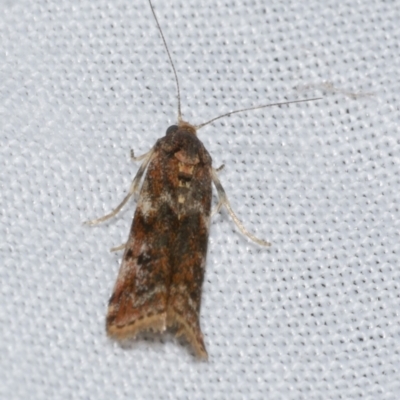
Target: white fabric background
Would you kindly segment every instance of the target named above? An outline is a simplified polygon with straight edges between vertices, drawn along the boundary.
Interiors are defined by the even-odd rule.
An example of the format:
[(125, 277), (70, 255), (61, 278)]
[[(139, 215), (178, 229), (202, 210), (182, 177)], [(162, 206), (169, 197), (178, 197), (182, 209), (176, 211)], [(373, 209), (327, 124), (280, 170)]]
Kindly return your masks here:
[(342, 399), (397, 399), (400, 388), (400, 335), (399, 196), (400, 186), (399, 85), (400, 1), (376, 1), (180, 0), (154, 3), (180, 77), (184, 118), (197, 124), (229, 110), (277, 101), (323, 96), (318, 102), (272, 108), (231, 116), (199, 131), (199, 136), (212, 155), (215, 166), (226, 164), (220, 176), (234, 209), (250, 231), (274, 243), (270, 249), (261, 248), (241, 236), (225, 211), (214, 217), (211, 228), (201, 319), (210, 361), (198, 362), (187, 344), (171, 335), (144, 334), (125, 349), (107, 339), (104, 329), (106, 307), (119, 267), (121, 253), (109, 253), (109, 248), (126, 241), (134, 209), (133, 201), (115, 220), (92, 229), (81, 222), (106, 214), (122, 200), (137, 169), (129, 160), (130, 147), (139, 155), (147, 151), (176, 119), (176, 95), (172, 73), (147, 1), (40, 0), (36, 1), (2, 1), (0, 21), (1, 242), (0, 253), (0, 399)]

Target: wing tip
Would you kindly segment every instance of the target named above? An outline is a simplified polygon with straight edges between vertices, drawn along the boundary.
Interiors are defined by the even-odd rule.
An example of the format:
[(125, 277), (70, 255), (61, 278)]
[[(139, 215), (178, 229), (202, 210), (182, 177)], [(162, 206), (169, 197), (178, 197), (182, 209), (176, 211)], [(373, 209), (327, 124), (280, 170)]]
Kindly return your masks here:
[(179, 314), (173, 311), (174, 310), (169, 310), (168, 315), (168, 326), (178, 326), (178, 330), (176, 334), (177, 338), (178, 337), (183, 335), (190, 344), (194, 350), (197, 357), (201, 360), (208, 361), (208, 354), (204, 342), (202, 333), (200, 327), (198, 323), (194, 326), (188, 323), (186, 319)]

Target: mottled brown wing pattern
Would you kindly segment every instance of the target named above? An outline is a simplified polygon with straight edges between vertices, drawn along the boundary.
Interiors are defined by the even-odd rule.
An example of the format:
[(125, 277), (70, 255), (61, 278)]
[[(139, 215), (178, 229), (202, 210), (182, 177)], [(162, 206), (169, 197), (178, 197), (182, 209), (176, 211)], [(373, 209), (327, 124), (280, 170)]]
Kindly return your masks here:
[[(125, 248), (122, 263), (109, 305), (106, 324), (108, 334), (117, 339), (132, 337), (143, 330), (150, 329), (163, 332), (167, 327), (177, 325), (179, 334), (183, 334), (192, 345), (198, 356), (203, 358), (207, 357), (199, 320), (201, 300), (201, 292), (205, 269), (213, 182), (216, 188), (219, 201), (214, 213), (225, 207), (240, 231), (247, 237), (262, 246), (270, 246), (268, 242), (260, 239), (248, 232), (240, 220), (234, 213), (217, 175), (217, 170), (213, 170), (211, 157), (195, 134), (197, 130), (219, 119), (236, 113), (289, 103), (277, 103), (231, 111), (198, 125), (193, 126), (182, 120), (180, 91), (177, 73), (163, 33), (152, 4), (148, 1), (174, 73), (177, 91), (178, 113), (178, 124), (168, 128), (166, 136), (158, 140), (155, 146), (147, 153), (137, 158), (131, 155), (135, 161), (144, 160), (125, 198), (111, 213), (86, 223), (93, 225), (103, 222), (117, 215), (133, 195), (138, 193), (143, 175), (147, 169), (127, 243), (112, 249), (114, 251)], [(293, 103), (317, 99), (308, 99), (289, 102)]]
[(201, 300), (201, 290), (204, 277), (212, 192), (212, 174), (211, 157), (195, 134), (195, 129), (187, 123), (180, 123), (179, 128), (174, 129), (156, 143), (144, 180), (118, 277), (109, 304), (107, 319), (107, 331), (110, 336), (120, 339), (135, 336), (138, 332), (148, 329), (162, 331), (175, 324), (178, 328), (178, 334), (183, 334), (192, 345), (199, 357), (207, 358), (207, 353), (204, 344), (199, 321), (199, 315)]

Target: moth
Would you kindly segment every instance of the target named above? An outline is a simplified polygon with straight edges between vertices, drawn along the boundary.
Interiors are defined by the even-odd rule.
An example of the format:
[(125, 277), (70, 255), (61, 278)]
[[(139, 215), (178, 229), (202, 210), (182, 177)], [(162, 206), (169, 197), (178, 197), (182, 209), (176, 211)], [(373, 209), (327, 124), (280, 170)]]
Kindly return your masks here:
[(176, 81), (178, 104), (178, 120), (176, 125), (170, 126), (149, 152), (139, 157), (132, 155), (133, 161), (143, 161), (124, 200), (107, 216), (88, 222), (92, 226), (115, 216), (133, 195), (138, 198), (137, 205), (127, 243), (111, 250), (124, 249), (121, 265), (109, 304), (106, 321), (106, 329), (109, 336), (118, 340), (130, 338), (145, 330), (162, 332), (171, 327), (177, 327), (177, 335), (185, 336), (199, 358), (207, 359), (207, 353), (199, 320), (202, 288), (205, 270), (212, 201), (212, 184), (216, 188), (219, 201), (213, 213), (219, 212), (224, 206), (241, 232), (261, 246), (269, 246), (269, 242), (259, 239), (247, 231), (234, 213), (217, 175), (217, 170), (213, 168), (211, 156), (197, 136), (197, 131), (202, 127), (218, 119), (235, 113), (287, 103), (270, 104), (229, 112), (200, 125), (194, 125), (182, 120), (178, 76), (152, 3), (148, 1), (165, 47)]

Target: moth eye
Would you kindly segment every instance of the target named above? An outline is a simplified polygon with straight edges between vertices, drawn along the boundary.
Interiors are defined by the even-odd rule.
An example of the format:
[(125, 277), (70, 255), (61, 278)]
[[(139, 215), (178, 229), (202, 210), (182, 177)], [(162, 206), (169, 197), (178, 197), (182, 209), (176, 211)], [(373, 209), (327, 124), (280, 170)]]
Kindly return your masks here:
[(178, 126), (177, 125), (173, 125), (169, 127), (168, 128), (166, 131), (166, 135), (169, 135), (173, 133), (178, 130)]

